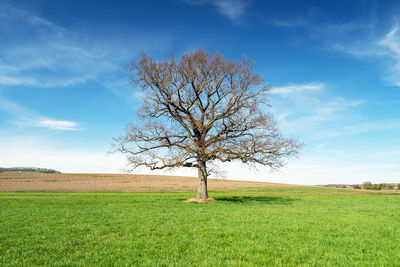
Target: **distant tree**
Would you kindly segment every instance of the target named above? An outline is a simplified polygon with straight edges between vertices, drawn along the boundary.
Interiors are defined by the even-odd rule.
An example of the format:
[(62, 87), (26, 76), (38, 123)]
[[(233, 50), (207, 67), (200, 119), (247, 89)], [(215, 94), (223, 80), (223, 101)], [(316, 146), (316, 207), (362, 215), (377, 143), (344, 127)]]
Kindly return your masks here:
[(381, 185), (382, 189), (394, 190), (396, 186), (395, 184), (390, 184), (384, 183), (382, 184)]
[(286, 139), (278, 132), (271, 114), (266, 112), (268, 87), (263, 84), (263, 79), (257, 74), (253, 73), (254, 63), (244, 56), (241, 61), (228, 60), (219, 53), (212, 54), (202, 49), (196, 52), (182, 55), (177, 62), (174, 57), (164, 61), (158, 61), (143, 53), (139, 61), (131, 61), (128, 71), (132, 74), (131, 81), (141, 90), (144, 101), (138, 113), (138, 121), (127, 125), (125, 135), (114, 139), (114, 150), (126, 154), (129, 164), (133, 167), (146, 166), (152, 170), (168, 168), (185, 167), (198, 168), (199, 184), (197, 198), (208, 199), (207, 180), (210, 170), (208, 163), (213, 161), (228, 162), (238, 160), (246, 164), (265, 165), (273, 169), (282, 168), (285, 159), (296, 155), (300, 146), (294, 139)]
[(366, 181), (364, 182), (363, 183), (363, 189), (365, 189), (372, 190), (373, 188), (373, 184), (371, 182), (367, 181)]
[(44, 168), (28, 167), (17, 167), (1, 168), (0, 166), (0, 172), (29, 172), (46, 173), (59, 173), (61, 172), (51, 169)]

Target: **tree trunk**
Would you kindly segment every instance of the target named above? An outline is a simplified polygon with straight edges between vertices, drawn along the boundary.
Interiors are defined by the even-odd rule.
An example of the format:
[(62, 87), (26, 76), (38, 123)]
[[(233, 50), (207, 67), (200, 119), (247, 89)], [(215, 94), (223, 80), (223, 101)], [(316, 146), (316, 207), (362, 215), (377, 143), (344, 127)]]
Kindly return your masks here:
[(199, 160), (198, 163), (198, 168), (199, 184), (197, 198), (202, 199), (208, 199), (207, 181), (207, 177), (206, 162), (204, 161)]

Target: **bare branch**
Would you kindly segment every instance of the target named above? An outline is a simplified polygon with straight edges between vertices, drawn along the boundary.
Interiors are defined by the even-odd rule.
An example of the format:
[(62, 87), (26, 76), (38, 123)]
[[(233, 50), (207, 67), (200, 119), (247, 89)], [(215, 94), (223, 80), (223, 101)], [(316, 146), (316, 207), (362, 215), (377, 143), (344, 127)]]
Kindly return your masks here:
[(200, 179), (207, 181), (207, 172), (206, 162), (217, 160), (224, 162), (236, 160), (249, 164), (265, 165), (275, 169), (281, 168), (287, 159), (296, 155), (300, 147), (296, 140), (284, 138), (279, 132), (271, 115), (265, 110), (267, 103), (266, 95), (269, 89), (259, 75), (253, 73), (255, 63), (244, 56), (241, 61), (234, 61), (224, 58), (220, 53), (212, 54), (200, 49), (196, 52), (182, 55), (177, 62), (172, 56), (169, 60), (156, 62), (152, 57), (143, 53), (139, 62), (131, 61), (128, 71), (133, 75), (131, 81), (143, 92), (144, 102), (138, 114), (137, 124), (128, 124), (125, 135), (114, 139), (114, 150), (126, 154), (132, 167), (144, 166), (155, 169), (182, 167), (198, 167)]

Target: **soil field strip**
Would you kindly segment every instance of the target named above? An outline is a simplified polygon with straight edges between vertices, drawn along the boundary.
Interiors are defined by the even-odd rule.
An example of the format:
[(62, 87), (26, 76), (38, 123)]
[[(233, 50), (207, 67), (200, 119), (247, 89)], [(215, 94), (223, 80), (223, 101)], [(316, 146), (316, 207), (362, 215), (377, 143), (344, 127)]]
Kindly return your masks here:
[[(9, 191), (48, 191), (71, 192), (167, 192), (192, 192), (196, 190), (198, 185), (198, 180), (194, 177), (151, 175), (113, 174), (68, 174), (24, 173), (0, 173), (0, 191), (6, 192)], [(290, 185), (262, 182), (238, 181), (222, 179), (208, 179), (208, 190), (219, 191), (250, 188), (259, 188), (294, 187)]]

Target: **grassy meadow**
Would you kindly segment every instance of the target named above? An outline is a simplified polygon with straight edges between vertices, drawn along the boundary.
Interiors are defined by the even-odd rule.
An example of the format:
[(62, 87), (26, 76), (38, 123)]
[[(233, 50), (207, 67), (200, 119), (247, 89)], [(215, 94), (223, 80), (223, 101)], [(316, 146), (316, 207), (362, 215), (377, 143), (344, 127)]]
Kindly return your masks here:
[(276, 188), (274, 192), (266, 193), (259, 189), (240, 189), (248, 192), (213, 192), (209, 195), (218, 202), (205, 204), (182, 202), (194, 193), (72, 193), (38, 192), (0, 192), (0, 266), (64, 265), (107, 266), (113, 265), (170, 266), (295, 266), (400, 266), (400, 199), (398, 195), (348, 195), (342, 190), (322, 188), (320, 192), (314, 188), (294, 188)]

